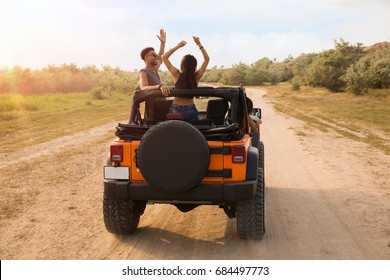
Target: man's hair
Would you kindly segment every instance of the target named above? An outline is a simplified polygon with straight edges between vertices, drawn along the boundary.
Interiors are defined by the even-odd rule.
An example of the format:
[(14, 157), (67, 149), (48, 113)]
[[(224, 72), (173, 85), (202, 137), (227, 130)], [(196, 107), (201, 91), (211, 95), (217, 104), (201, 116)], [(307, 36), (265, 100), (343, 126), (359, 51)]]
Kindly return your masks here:
[(141, 52), (140, 55), (142, 60), (146, 61), (145, 60), (145, 57), (148, 52), (153, 51), (154, 51), (154, 48), (152, 47), (146, 47), (148, 48), (144, 48)]

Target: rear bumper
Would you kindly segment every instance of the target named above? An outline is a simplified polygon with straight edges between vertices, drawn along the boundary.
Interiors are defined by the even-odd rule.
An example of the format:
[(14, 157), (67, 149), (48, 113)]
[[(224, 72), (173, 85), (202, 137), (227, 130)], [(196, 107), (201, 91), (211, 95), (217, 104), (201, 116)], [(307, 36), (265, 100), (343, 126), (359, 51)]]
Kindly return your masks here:
[(185, 192), (172, 194), (163, 192), (148, 184), (142, 184), (130, 183), (126, 181), (106, 180), (104, 182), (104, 193), (108, 196), (120, 200), (138, 200), (154, 202), (155, 201), (171, 203), (172, 202), (193, 202), (218, 203), (224, 202), (231, 203), (250, 199), (255, 195), (257, 184), (257, 180), (249, 180), (237, 183), (213, 184), (201, 184), (196, 186), (190, 190)]

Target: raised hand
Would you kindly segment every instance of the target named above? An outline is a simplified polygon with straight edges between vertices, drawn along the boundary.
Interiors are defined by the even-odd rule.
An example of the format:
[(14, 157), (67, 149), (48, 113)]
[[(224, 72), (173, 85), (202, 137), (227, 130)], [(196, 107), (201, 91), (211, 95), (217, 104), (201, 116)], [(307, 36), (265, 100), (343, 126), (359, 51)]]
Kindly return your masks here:
[(199, 37), (195, 36), (192, 36), (195, 43), (198, 45), (200, 44), (200, 41)]
[(164, 29), (161, 28), (160, 31), (160, 35), (157, 35), (157, 37), (158, 37), (160, 41), (165, 43), (166, 41), (166, 31), (165, 33)]

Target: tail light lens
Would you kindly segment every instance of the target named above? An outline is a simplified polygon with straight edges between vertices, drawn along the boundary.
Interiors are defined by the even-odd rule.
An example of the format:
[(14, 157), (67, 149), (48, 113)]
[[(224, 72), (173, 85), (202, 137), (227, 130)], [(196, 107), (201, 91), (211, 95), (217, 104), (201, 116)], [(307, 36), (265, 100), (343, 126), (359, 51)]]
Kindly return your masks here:
[(183, 116), (181, 115), (183, 114), (177, 114), (169, 113), (167, 114), (166, 115), (166, 119), (169, 120), (181, 120)]
[(233, 163), (245, 163), (246, 159), (246, 155), (245, 146), (239, 145), (234, 145), (236, 146), (232, 146), (232, 159)]
[(113, 162), (118, 162), (116, 163), (122, 162), (123, 158), (123, 146), (121, 145), (111, 145), (110, 148), (110, 160)]

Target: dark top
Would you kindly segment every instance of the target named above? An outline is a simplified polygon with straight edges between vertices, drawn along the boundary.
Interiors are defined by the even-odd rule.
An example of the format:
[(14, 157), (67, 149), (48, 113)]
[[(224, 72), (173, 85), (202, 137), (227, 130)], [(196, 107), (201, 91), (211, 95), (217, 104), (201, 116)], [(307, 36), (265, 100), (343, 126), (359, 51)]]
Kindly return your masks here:
[(151, 86), (155, 85), (159, 85), (161, 84), (161, 80), (159, 75), (157, 71), (153, 72), (146, 68), (142, 69), (139, 71), (144, 71), (146, 73), (148, 81), (148, 85)]
[[(141, 69), (140, 72), (143, 71), (145, 72), (148, 80), (148, 85), (151, 86), (160, 85), (161, 83), (160, 77), (157, 71), (151, 71), (145, 67), (146, 68)], [(133, 121), (135, 121), (137, 114), (139, 114), (139, 104), (134, 104), (134, 102), (135, 98), (133, 98), (132, 105), (130, 113), (130, 117), (129, 121), (130, 125)], [(146, 110), (147, 112), (150, 110), (150, 106), (148, 103), (149, 103), (148, 101), (146, 106), (147, 106)], [(135, 96), (140, 93), (139, 92), (139, 91), (135, 91)], [(165, 97), (162, 97), (158, 99), (165, 99)]]

